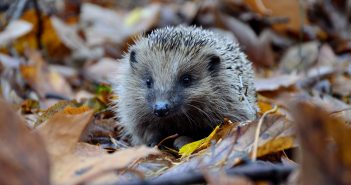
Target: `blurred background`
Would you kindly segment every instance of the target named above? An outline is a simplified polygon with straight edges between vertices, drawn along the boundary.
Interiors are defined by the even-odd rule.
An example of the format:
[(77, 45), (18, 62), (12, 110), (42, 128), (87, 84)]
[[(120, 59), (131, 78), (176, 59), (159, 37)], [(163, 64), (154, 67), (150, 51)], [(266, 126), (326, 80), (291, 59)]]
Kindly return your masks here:
[(105, 110), (112, 96), (110, 85), (112, 74), (118, 73), (118, 61), (138, 34), (148, 34), (152, 29), (173, 25), (195, 25), (217, 31), (240, 43), (242, 49), (255, 66), (256, 76), (256, 88), (263, 97), (276, 98), (277, 94), (315, 91), (329, 95), (337, 101), (344, 103), (342, 107), (347, 107), (351, 93), (350, 80), (351, 68), (349, 64), (350, 58), (351, 40), (350, 27), (351, 1), (341, 0), (310, 0), (306, 1), (292, 0), (277, 1), (269, 0), (220, 0), (190, 1), (180, 0), (174, 1), (158, 0), (16, 0), (1, 0), (0, 5), (0, 49), (1, 97), (15, 106), (23, 114), (32, 116), (28, 124), (32, 126), (40, 120), (41, 110), (45, 110), (61, 100), (76, 100), (80, 104), (88, 105), (98, 111)]
[[(351, 0), (169, 0), (0, 0), (0, 114), (0, 161), (1, 165), (0, 182), (15, 180), (26, 182), (35, 177), (46, 180), (43, 184), (49, 184), (49, 157), (54, 160), (50, 162), (52, 182), (59, 184), (84, 184), (93, 178), (86, 174), (92, 170), (91, 161), (100, 160), (94, 165), (96, 173), (104, 172), (96, 166), (103, 166), (118, 176), (123, 176), (128, 171), (138, 177), (155, 177), (163, 173), (164, 177), (178, 180), (189, 174), (183, 169), (205, 169), (229, 169), (240, 163), (245, 167), (252, 163), (247, 160), (252, 151), (257, 153), (251, 161), (262, 160), (288, 167), (281, 170), (273, 170), (274, 177), (268, 177), (273, 185), (283, 178), (278, 172), (284, 172), (285, 179), (298, 165), (301, 176), (293, 174), (291, 179), (300, 180), (306, 184), (350, 184), (351, 123), (351, 36), (350, 32)], [(113, 95), (110, 83), (118, 76), (120, 66), (119, 60), (137, 35), (150, 33), (153, 29), (180, 24), (200, 26), (218, 32), (239, 43), (242, 50), (253, 63), (256, 75), (255, 84), (258, 93), (259, 119), (245, 125), (229, 124), (207, 139), (206, 147), (196, 145), (188, 155), (197, 150), (193, 158), (179, 158), (179, 151), (169, 150), (173, 157), (165, 152), (144, 161), (155, 167), (144, 167), (134, 160), (152, 153), (150, 148), (130, 149), (128, 139), (121, 139), (118, 121), (108, 107), (118, 95)], [(208, 170), (211, 184), (227, 184), (218, 182), (223, 176)], [(300, 164), (292, 156), (295, 150), (300, 152), (303, 160)], [(80, 153), (72, 149), (82, 141), (97, 145), (80, 145)], [(248, 173), (257, 172), (261, 168), (249, 167)], [(36, 132), (41, 129), (41, 139), (34, 140)], [(114, 153), (112, 159), (101, 148)], [(35, 164), (26, 166), (30, 159), (36, 159)], [(138, 164), (143, 174), (133, 170)], [(27, 126), (21, 125), (23, 117)]]

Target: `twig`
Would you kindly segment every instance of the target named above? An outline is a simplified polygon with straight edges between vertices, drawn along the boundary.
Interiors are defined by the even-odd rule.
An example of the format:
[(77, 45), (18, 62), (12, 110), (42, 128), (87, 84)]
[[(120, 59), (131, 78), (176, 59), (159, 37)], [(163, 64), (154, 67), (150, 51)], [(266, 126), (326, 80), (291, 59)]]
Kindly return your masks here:
[(269, 114), (276, 112), (278, 109), (279, 108), (275, 105), (273, 109), (267, 111), (263, 114), (258, 123), (255, 134), (255, 138), (253, 147), (253, 151), (251, 157), (252, 161), (256, 161), (257, 155), (258, 142), (260, 133), (260, 130), (265, 117)]
[(169, 136), (160, 141), (156, 146), (157, 146), (157, 148), (165, 141), (169, 139), (175, 138), (179, 135), (178, 134), (174, 134), (174, 135)]
[(335, 114), (346, 111), (351, 110), (351, 107), (349, 107), (335, 111), (329, 113), (329, 115)]

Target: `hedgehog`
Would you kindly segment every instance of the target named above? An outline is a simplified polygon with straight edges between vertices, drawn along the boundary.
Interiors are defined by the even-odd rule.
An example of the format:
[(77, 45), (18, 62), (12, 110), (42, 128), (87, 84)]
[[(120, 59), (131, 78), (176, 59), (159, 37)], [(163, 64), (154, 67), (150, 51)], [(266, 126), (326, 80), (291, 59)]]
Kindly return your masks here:
[(235, 42), (209, 30), (193, 26), (178, 26), (155, 29), (148, 35), (139, 36), (120, 61), (122, 66), (119, 77), (113, 88), (118, 97), (114, 109), (125, 132), (131, 139), (132, 144), (137, 145), (144, 144), (148, 146), (154, 146), (166, 137), (176, 134), (196, 139), (200, 139), (207, 136), (216, 126), (223, 123), (225, 118), (235, 122), (242, 122), (255, 119), (258, 109), (256, 105), (256, 93), (253, 80), (254, 74), (251, 63)]

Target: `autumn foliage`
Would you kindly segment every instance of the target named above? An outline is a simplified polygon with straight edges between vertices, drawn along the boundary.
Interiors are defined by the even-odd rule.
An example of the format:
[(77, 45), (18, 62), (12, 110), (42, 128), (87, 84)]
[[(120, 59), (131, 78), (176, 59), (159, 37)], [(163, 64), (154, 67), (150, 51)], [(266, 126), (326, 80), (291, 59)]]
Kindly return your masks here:
[[(351, 65), (350, 2), (341, 0), (333, 1), (322, 0), (310, 1), (285, 0), (281, 1), (257, 0), (174, 1), (162, 0), (122, 1), (68, 0), (25, 0), (11, 1), (5, 0), (0, 3), (0, 184), (180, 184), (263, 184), (351, 184), (351, 129), (349, 124), (351, 120)], [(208, 137), (176, 147), (165, 144), (177, 139), (177, 135), (170, 136), (153, 148), (142, 146), (132, 146), (128, 138), (123, 135), (117, 118), (111, 110), (111, 102), (119, 96), (112, 93), (111, 84), (119, 75), (121, 65), (118, 61), (136, 36), (147, 33), (156, 28), (178, 24), (195, 25), (220, 32), (239, 43), (243, 51), (254, 65), (256, 78), (255, 83), (260, 111), (257, 120), (234, 124), (230, 119), (216, 127)]]

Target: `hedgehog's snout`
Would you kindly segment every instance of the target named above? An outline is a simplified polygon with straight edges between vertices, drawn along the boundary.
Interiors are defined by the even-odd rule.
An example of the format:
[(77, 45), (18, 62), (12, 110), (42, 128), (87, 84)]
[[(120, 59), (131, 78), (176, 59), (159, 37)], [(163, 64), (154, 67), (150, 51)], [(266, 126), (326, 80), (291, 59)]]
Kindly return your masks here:
[(163, 117), (168, 115), (170, 110), (170, 108), (168, 107), (170, 107), (168, 102), (166, 101), (159, 101), (155, 102), (155, 103), (153, 107), (154, 113), (154, 114), (159, 117)]

